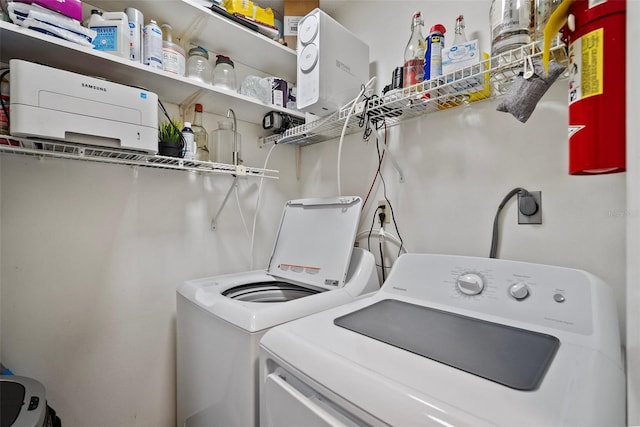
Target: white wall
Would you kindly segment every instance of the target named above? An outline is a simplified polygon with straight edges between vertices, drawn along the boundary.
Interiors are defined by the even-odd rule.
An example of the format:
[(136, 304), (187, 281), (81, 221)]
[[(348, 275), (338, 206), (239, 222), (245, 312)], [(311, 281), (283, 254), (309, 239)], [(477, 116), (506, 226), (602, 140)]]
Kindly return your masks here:
[[(504, 258), (581, 268), (600, 276), (615, 289), (622, 327), (625, 313), (625, 188), (625, 174), (593, 176), (568, 176), (567, 100), (566, 80), (557, 82), (546, 94), (527, 123), (522, 124), (509, 114), (495, 111), (500, 100), (483, 101), (466, 107), (437, 112), (405, 123), (389, 131), (389, 147), (406, 175), (406, 183), (400, 184), (390, 163), (386, 163), (383, 171), (387, 184), (387, 193), (396, 213), (401, 234), (411, 251), (489, 256), (492, 222), (498, 205), (507, 192), (516, 186), (542, 191), (543, 225), (518, 225), (515, 203), (508, 204), (503, 211), (500, 257)], [(458, 14), (464, 13), (468, 35), (479, 34), (482, 48), (488, 49), (488, 13), (490, 1), (418, 2), (349, 2), (334, 11), (334, 17), (369, 43), (371, 50), (371, 60), (381, 79), (377, 83), (379, 88), (390, 82), (392, 70), (402, 63), (402, 54), (410, 33), (410, 19), (413, 11), (422, 10), (427, 30), (435, 23), (443, 23), (451, 30)], [(343, 193), (366, 194), (374, 174), (377, 154), (373, 143), (366, 145), (359, 140), (360, 135), (351, 135), (344, 143), (342, 177)], [(304, 193), (335, 192), (337, 188), (335, 166), (337, 143), (317, 145), (303, 149)], [(364, 230), (370, 227), (372, 209), (361, 223)], [(385, 16), (384, 24), (374, 20), (375, 16)], [(373, 203), (383, 197), (379, 191)]]
[[(191, 174), (57, 160), (3, 156), (0, 165), (0, 214), (2, 362), (18, 373), (38, 378), (46, 385), (52, 406), (59, 411), (65, 426), (168, 426), (174, 424), (175, 380), (174, 334), (175, 286), (186, 279), (248, 268), (248, 240), (232, 199), (223, 213), (218, 232), (209, 232), (209, 221), (216, 212), (230, 182), (227, 177), (204, 177)], [(625, 217), (625, 174), (577, 178), (567, 174), (567, 112), (565, 83), (559, 82), (549, 91), (526, 125), (495, 109), (497, 100), (429, 115), (389, 130), (389, 146), (406, 174), (406, 183), (399, 184), (395, 171), (386, 163), (383, 171), (403, 239), (411, 251), (487, 256), (489, 249), (493, 216), (502, 197), (515, 186), (542, 191), (544, 224), (540, 226), (517, 225), (515, 204), (509, 204), (503, 211), (501, 257), (581, 268), (599, 275), (614, 287), (623, 319), (625, 271)], [(369, 43), (378, 90), (390, 81), (392, 69), (401, 63), (413, 11), (423, 10), (426, 27), (439, 22), (451, 28), (458, 13), (465, 13), (468, 35), (478, 31), (483, 48), (488, 48), (488, 0), (469, 0), (452, 2), (352, 1), (333, 9), (334, 16)], [(302, 181), (296, 182), (293, 147), (277, 147), (269, 166), (280, 171), (280, 181), (266, 181), (260, 221), (256, 267), (264, 265), (285, 199), (336, 194), (336, 141), (303, 148)], [(356, 134), (345, 140), (342, 174), (343, 193), (365, 196), (376, 168), (375, 145), (362, 143)], [(247, 164), (261, 167), (267, 151), (255, 148), (256, 125), (240, 124)], [(257, 180), (240, 184), (240, 197), (248, 223), (252, 218)], [(361, 229), (370, 227), (371, 209), (364, 213)], [(208, 115), (205, 125), (212, 131), (216, 120)], [(389, 244), (389, 262), (396, 248)], [(380, 187), (372, 200), (382, 198)]]
[[(235, 197), (231, 197), (219, 220), (218, 231), (208, 229), (233, 179), (227, 176), (202, 176), (193, 173), (51, 159), (1, 156), (1, 246), (2, 256), (1, 361), (16, 373), (36, 378), (46, 386), (50, 405), (57, 410), (65, 426), (175, 426), (175, 287), (186, 279), (249, 269), (249, 241), (239, 216)], [(265, 180), (256, 241), (256, 267), (265, 267), (285, 200), (298, 196), (298, 185), (292, 171), (294, 149), (277, 146), (267, 167), (280, 170), (280, 180)], [(243, 137), (245, 165), (262, 167), (268, 150), (256, 148), (257, 125), (238, 124)], [(259, 179), (240, 181), (239, 198), (247, 224), (251, 228)], [(212, 130), (216, 123), (211, 115), (205, 123)]]

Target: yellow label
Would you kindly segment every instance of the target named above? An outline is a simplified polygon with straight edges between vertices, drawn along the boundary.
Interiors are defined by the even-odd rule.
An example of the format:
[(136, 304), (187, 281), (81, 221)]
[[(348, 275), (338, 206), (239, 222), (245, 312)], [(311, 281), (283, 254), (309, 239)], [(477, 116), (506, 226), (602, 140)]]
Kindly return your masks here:
[(601, 28), (587, 34), (582, 37), (582, 68), (581, 72), (582, 96), (584, 98), (604, 93), (603, 92), (603, 29)]

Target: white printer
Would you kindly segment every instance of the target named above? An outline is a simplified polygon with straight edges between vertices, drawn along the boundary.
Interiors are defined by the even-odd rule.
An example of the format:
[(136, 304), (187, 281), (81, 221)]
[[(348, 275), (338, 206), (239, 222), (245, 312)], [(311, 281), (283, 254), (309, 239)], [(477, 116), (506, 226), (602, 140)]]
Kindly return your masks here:
[(153, 153), (157, 153), (158, 139), (158, 99), (157, 95), (149, 91), (53, 68), (13, 58), (10, 62), (10, 83), (11, 111), (10, 134), (19, 137), (35, 137), (94, 145), (120, 148)]

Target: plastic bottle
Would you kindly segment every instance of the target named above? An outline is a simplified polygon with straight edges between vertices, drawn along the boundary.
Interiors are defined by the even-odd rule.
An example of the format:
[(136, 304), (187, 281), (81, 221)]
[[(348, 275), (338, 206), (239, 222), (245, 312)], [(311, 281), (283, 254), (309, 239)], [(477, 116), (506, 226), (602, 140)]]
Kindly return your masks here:
[(105, 52), (112, 53), (124, 58), (129, 58), (129, 35), (128, 18), (124, 12), (105, 12), (101, 13), (97, 10), (93, 10), (88, 24), (89, 28), (97, 32), (96, 36), (92, 42), (94, 49)]
[(173, 73), (181, 76), (185, 76), (185, 68), (186, 60), (184, 48), (173, 42), (171, 25), (167, 24), (162, 24), (161, 27), (163, 40), (162, 43), (163, 70), (167, 72)]
[(213, 74), (213, 85), (219, 87), (234, 91), (236, 90), (236, 76), (233, 61), (229, 57), (222, 55), (216, 55), (216, 63)]
[(237, 133), (237, 148), (234, 150), (234, 134), (232, 121), (228, 120), (218, 121), (219, 128), (212, 132), (211, 145), (210, 149), (215, 147), (216, 151), (216, 161), (222, 163), (233, 164), (234, 160), (234, 151), (241, 152), (240, 151), (241, 139), (241, 135)]
[(150, 23), (143, 27), (143, 63), (149, 66), (153, 69), (163, 70), (162, 45), (162, 33), (155, 20), (150, 20)]
[(189, 50), (189, 55), (186, 66), (186, 76), (191, 79), (197, 81), (210, 84), (212, 83), (212, 68), (209, 62), (209, 56), (206, 49), (199, 46)]
[(427, 50), (425, 54), (424, 75), (424, 80), (429, 80), (442, 75), (442, 50), (444, 49), (445, 41), (444, 35), (446, 31), (445, 27), (439, 23), (431, 27), (429, 36), (427, 38)]
[(423, 23), (421, 12), (415, 12), (412, 19), (411, 28), (411, 35), (404, 52), (404, 70), (403, 87), (407, 87), (424, 81), (424, 68), (425, 40), (421, 31)]
[(182, 131), (182, 135), (184, 139), (183, 158), (189, 160), (194, 160), (196, 151), (195, 140), (195, 136), (193, 131), (191, 127), (191, 122), (185, 122)]
[(129, 58), (133, 61), (142, 63), (143, 47), (142, 49), (143, 38), (142, 34), (144, 25), (144, 18), (142, 12), (134, 8), (129, 7), (124, 10), (128, 18), (129, 38)]
[(207, 130), (203, 127), (202, 122), (203, 108), (202, 104), (195, 104), (193, 121), (191, 128), (193, 132), (196, 149), (196, 154), (195, 159), (202, 161), (215, 161), (215, 159), (211, 159), (211, 154), (209, 150)]

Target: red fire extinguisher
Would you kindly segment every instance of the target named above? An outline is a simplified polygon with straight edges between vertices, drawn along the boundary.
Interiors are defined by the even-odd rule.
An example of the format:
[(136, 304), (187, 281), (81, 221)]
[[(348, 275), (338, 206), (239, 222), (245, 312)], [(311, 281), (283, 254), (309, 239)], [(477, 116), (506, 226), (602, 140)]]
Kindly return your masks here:
[(562, 29), (563, 39), (568, 45), (569, 63), (569, 174), (576, 175), (599, 174), (621, 172), (625, 171), (626, 120), (625, 97), (625, 66), (626, 62), (625, 39), (626, 0), (576, 0), (570, 5), (567, 25)]

